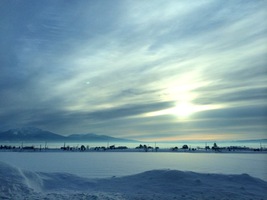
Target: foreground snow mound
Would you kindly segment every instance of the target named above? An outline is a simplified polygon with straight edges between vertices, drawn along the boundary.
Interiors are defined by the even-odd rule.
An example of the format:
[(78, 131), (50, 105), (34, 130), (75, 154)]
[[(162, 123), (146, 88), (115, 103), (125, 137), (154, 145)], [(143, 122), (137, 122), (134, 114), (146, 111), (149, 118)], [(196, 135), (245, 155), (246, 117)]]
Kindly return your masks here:
[(198, 199), (248, 199), (263, 200), (267, 199), (266, 195), (267, 187), (267, 182), (249, 176), (245, 174), (241, 175), (229, 175), (207, 174), (202, 174), (191, 172), (184, 172), (173, 170), (154, 170), (135, 175), (123, 177), (115, 177), (107, 179), (92, 179), (82, 178), (74, 175), (63, 173), (50, 173), (30, 172), (13, 167), (0, 161), (0, 199), (90, 199), (116, 200), (125, 199)]

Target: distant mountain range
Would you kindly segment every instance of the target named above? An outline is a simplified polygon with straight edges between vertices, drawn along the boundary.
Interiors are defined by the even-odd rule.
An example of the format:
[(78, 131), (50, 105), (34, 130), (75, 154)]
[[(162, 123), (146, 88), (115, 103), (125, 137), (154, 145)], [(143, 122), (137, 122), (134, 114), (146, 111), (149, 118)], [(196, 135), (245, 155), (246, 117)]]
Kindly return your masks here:
[(42, 141), (51, 142), (138, 142), (138, 141), (120, 138), (117, 138), (104, 135), (99, 135), (91, 133), (85, 134), (73, 134), (68, 136), (64, 136), (48, 131), (43, 130), (38, 128), (30, 127), (25, 127), (27, 128), (23, 128), (11, 129), (7, 131), (0, 132), (0, 141), (5, 142), (44, 142)]
[[(112, 137), (105, 135), (98, 135), (93, 133), (83, 134), (74, 134), (67, 136), (65, 136), (48, 131), (43, 130), (38, 128), (30, 127), (27, 127), (23, 128), (18, 128), (0, 132), (0, 142), (119, 142), (123, 143), (132, 142), (141, 142), (139, 141), (122, 138), (118, 138)], [(231, 142), (248, 143), (252, 142), (253, 143), (266, 143), (267, 139), (254, 139), (252, 140), (241, 140), (229, 141)], [(170, 141), (171, 143), (176, 142), (174, 141)], [(228, 141), (223, 141), (226, 142), (230, 142)], [(187, 141), (185, 142), (189, 142), (191, 141)]]

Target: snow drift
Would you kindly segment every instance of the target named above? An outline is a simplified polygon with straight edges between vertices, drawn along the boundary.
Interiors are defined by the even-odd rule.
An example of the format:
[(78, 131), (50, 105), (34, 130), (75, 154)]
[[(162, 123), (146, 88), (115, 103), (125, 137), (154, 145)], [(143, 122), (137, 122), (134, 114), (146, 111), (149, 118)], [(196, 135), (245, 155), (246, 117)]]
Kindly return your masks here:
[(191, 172), (185, 172), (174, 170), (154, 170), (134, 175), (122, 177), (115, 177), (103, 179), (91, 179), (79, 177), (71, 174), (63, 173), (52, 173), (32, 172), (19, 169), (2, 162), (0, 162), (0, 199), (105, 199), (119, 199), (201, 199), (257, 199), (262, 200), (267, 199), (266, 195), (267, 187), (267, 182), (250, 176), (246, 174), (238, 175), (203, 174)]

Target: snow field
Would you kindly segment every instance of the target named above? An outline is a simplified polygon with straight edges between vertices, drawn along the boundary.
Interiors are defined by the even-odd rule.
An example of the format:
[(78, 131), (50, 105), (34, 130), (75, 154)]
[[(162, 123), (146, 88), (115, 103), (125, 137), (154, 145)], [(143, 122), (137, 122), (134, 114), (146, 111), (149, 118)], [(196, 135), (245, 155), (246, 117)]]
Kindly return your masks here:
[(202, 200), (207, 199), (230, 200), (235, 199), (252, 200), (266, 200), (267, 182), (260, 179), (254, 178), (246, 174), (238, 175), (205, 174), (190, 172), (185, 172), (174, 170), (153, 170), (130, 176), (96, 179), (89, 179), (66, 173), (46, 173), (21, 170), (4, 162), (0, 162), (0, 199), (19, 199), (44, 199), (48, 200), (65, 199), (71, 199), (118, 200), (127, 199), (131, 200), (136, 199), (156, 200), (173, 199), (183, 199), (187, 200), (191, 199)]

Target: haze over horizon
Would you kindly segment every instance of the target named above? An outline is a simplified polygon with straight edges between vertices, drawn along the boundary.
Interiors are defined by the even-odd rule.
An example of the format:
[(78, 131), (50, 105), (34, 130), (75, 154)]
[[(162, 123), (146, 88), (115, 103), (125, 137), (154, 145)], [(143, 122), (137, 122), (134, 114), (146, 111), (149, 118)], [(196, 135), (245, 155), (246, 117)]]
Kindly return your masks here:
[(153, 141), (182, 140), (239, 140), (267, 138), (267, 24), (267, 1), (256, 0), (252, 1), (223, 1), (201, 0), (177, 1), (173, 0), (137, 1), (120, 0), (108, 1), (91, 1), (79, 0), (75, 1), (53, 0), (42, 1), (28, 0), (0, 0), (0, 131), (18, 127), (36, 127), (63, 135), (78, 133), (93, 133), (131, 139)]

